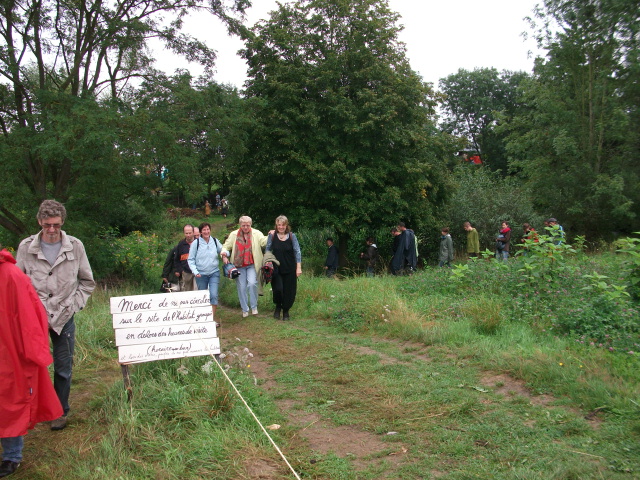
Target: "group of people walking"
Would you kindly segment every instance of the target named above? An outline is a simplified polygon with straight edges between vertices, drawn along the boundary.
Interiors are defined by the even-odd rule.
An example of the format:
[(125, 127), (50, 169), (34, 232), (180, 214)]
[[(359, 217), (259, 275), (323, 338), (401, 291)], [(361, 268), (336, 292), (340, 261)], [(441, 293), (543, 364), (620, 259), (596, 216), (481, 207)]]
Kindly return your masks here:
[[(393, 237), (392, 256), (389, 268), (393, 275), (411, 274), (416, 271), (418, 256), (418, 245), (415, 232), (407, 227), (403, 222), (399, 222), (397, 226), (390, 230)], [(498, 232), (495, 237), (494, 255), (498, 260), (505, 261), (509, 258), (512, 244), (512, 230), (508, 221), (503, 221)], [(438, 256), (438, 267), (451, 267), (454, 257), (454, 246), (449, 227), (443, 227), (441, 232)], [(360, 253), (360, 259), (366, 261), (367, 276), (374, 276), (379, 258), (377, 246), (373, 237), (367, 237), (366, 242), (366, 251)], [(339, 262), (339, 252), (332, 237), (328, 237), (326, 241), (328, 249), (324, 267), (327, 277), (333, 278), (338, 270)], [(463, 227), (467, 233), (466, 246), (468, 257), (472, 258), (480, 256), (480, 243), (478, 231), (474, 228), (470, 222), (464, 222)], [(560, 245), (564, 240), (564, 229), (555, 218), (549, 218), (544, 223), (544, 227), (551, 230), (553, 244)], [(522, 236), (519, 242), (524, 244), (528, 239), (537, 243), (538, 235), (534, 228), (528, 223), (524, 223)]]
[[(512, 243), (512, 230), (508, 221), (503, 221), (498, 233), (495, 238), (495, 258), (502, 261), (507, 261), (510, 254)], [(467, 233), (467, 253), (470, 258), (480, 257), (480, 245), (478, 232), (469, 222), (465, 222), (463, 226)], [(552, 217), (544, 221), (544, 228), (551, 231), (552, 241), (555, 245), (561, 245), (564, 241), (565, 234), (563, 228), (554, 217)], [(453, 245), (450, 237), (448, 228), (442, 230), (442, 236), (440, 254), (440, 267), (451, 264), (443, 261), (445, 252), (450, 263), (453, 259)], [(522, 224), (523, 232), (519, 242), (524, 245), (528, 242), (538, 242), (538, 234), (534, 228), (528, 223)], [(447, 246), (442, 247), (444, 242), (447, 242)]]
[(221, 259), (224, 275), (234, 280), (243, 317), (258, 314), (258, 296), (262, 294), (264, 283), (271, 282), (272, 286), (274, 309), (274, 318), (288, 320), (297, 293), (297, 278), (302, 274), (300, 246), (296, 236), (291, 230), (287, 217), (282, 215), (276, 218), (274, 228), (266, 235), (252, 227), (252, 220), (248, 215), (239, 218), (239, 228), (230, 233), (223, 243), (211, 235), (211, 223), (205, 222), (199, 225), (200, 238), (195, 238), (192, 233), (194, 228), (191, 224), (183, 227), (185, 238), (169, 252), (163, 271), (163, 284), (175, 285), (172, 280), (176, 281), (174, 290), (208, 290), (214, 318), (217, 310)]

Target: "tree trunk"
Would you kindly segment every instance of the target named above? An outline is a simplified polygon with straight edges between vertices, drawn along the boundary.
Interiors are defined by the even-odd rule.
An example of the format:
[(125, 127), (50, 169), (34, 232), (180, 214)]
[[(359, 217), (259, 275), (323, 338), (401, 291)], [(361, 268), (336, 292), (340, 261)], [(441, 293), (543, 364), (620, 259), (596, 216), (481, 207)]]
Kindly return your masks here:
[(341, 268), (345, 267), (348, 263), (347, 253), (349, 236), (347, 233), (338, 233), (339, 257), (339, 267)]

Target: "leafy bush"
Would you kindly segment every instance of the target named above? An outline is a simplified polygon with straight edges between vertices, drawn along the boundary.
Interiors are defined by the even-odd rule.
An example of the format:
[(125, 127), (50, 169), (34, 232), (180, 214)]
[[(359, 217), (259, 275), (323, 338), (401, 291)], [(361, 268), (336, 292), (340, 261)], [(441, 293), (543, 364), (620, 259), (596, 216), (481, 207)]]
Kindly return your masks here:
[(139, 231), (135, 231), (126, 236), (114, 239), (112, 243), (113, 252), (118, 266), (116, 272), (123, 277), (137, 283), (150, 283), (151, 280), (157, 281), (160, 277), (166, 248), (166, 243), (162, 241), (155, 233), (146, 235)]
[(454, 172), (454, 180), (457, 187), (446, 204), (442, 226), (449, 226), (455, 243), (459, 247), (466, 246), (466, 233), (461, 226), (466, 221), (470, 221), (479, 233), (481, 249), (489, 246), (493, 250), (494, 239), (499, 229), (500, 222), (505, 221), (509, 222), (512, 227), (512, 236), (515, 236), (515, 226), (526, 222), (541, 229), (543, 217), (535, 212), (533, 205), (533, 194), (527, 187), (511, 177), (502, 177), (499, 173), (491, 171), (487, 168), (471, 168), (463, 165), (456, 168)]
[[(616, 251), (630, 255), (623, 264), (623, 273), (627, 280), (629, 291), (636, 299), (640, 297), (640, 239), (627, 237), (618, 241), (617, 243), (619, 247)], [(635, 233), (640, 235), (640, 231)]]

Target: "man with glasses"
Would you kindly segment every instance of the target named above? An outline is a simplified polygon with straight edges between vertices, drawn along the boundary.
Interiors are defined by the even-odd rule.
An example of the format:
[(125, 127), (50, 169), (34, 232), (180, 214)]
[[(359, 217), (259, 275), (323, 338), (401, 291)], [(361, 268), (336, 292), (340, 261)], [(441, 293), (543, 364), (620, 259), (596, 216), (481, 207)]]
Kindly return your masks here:
[(38, 222), (42, 229), (38, 234), (30, 236), (20, 243), (17, 253), (17, 266), (29, 276), (46, 310), (49, 324), (49, 333), (53, 347), (54, 373), (54, 387), (63, 408), (63, 415), (51, 423), (51, 430), (61, 430), (66, 427), (70, 393), (75, 335), (74, 314), (83, 308), (95, 287), (92, 271), (82, 242), (76, 238), (68, 235), (61, 229), (66, 218), (66, 208), (60, 203), (53, 200), (44, 200), (40, 206), (37, 216)]

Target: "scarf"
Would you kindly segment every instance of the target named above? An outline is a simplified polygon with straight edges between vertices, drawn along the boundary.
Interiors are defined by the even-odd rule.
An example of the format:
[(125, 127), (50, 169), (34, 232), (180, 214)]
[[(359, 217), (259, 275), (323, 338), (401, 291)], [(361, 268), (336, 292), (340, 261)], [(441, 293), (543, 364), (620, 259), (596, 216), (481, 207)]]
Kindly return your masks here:
[(238, 268), (249, 266), (254, 264), (254, 261), (252, 253), (252, 231), (244, 235), (241, 229), (239, 229), (236, 238), (233, 264)]

